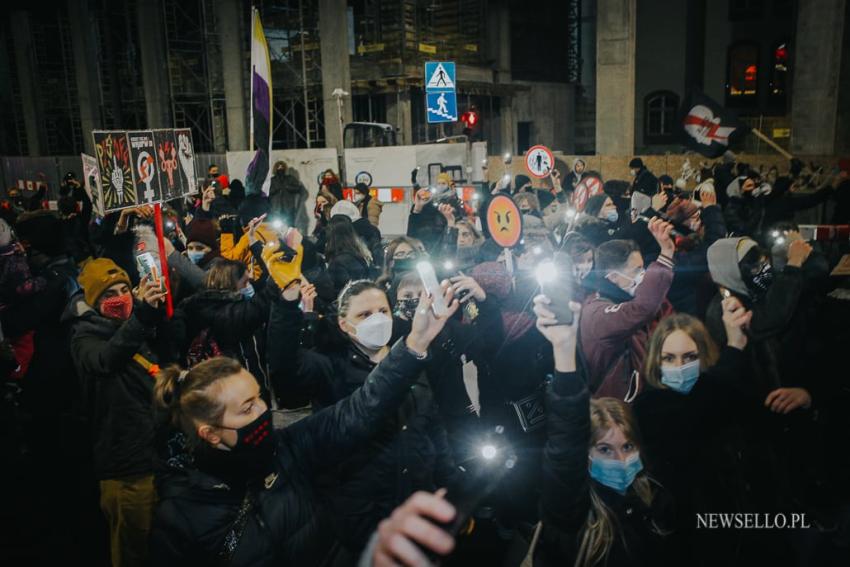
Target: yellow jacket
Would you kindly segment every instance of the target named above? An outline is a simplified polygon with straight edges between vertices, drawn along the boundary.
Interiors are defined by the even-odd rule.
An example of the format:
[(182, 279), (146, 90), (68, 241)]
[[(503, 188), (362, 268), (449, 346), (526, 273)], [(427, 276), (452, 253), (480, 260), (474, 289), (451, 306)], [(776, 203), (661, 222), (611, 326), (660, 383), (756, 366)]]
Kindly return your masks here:
[[(256, 280), (260, 278), (262, 273), (262, 268), (252, 254), (248, 240), (248, 235), (244, 233), (238, 241), (234, 243), (234, 238), (232, 233), (222, 233), (220, 239), (220, 251), (222, 257), (231, 260), (242, 261), (252, 272), (252, 279)], [(267, 223), (261, 223), (257, 229), (256, 233), (258, 241), (265, 242), (278, 239), (278, 233)]]

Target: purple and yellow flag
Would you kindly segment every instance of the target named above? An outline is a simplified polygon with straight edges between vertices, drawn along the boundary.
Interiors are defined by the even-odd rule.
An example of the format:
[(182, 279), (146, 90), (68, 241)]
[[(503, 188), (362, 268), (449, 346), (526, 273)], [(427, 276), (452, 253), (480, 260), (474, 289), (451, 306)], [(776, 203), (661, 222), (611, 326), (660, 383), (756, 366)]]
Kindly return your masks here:
[(247, 170), (245, 182), (246, 194), (268, 193), (272, 126), (272, 87), (269, 51), (258, 10), (254, 7), (252, 18), (251, 77), (251, 107), (250, 130), (251, 146), (256, 152)]

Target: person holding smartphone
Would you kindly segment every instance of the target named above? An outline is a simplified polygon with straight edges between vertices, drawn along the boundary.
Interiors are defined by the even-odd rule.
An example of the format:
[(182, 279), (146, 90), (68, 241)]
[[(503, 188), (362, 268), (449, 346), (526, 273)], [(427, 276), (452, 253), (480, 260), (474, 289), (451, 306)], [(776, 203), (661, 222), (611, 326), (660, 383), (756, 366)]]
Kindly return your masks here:
[(86, 390), (82, 397), (92, 400), (92, 430), (94, 434), (94, 471), (100, 483), (100, 505), (109, 526), (112, 565), (147, 565), (148, 537), (155, 498), (153, 483), (153, 376), (167, 355), (168, 348), (155, 340), (165, 322), (162, 306), (166, 293), (149, 278), (142, 279), (134, 299), (129, 275), (108, 258), (97, 258), (85, 264), (78, 279), (83, 292), (73, 297), (63, 318), (71, 323), (71, 353), (74, 364)]

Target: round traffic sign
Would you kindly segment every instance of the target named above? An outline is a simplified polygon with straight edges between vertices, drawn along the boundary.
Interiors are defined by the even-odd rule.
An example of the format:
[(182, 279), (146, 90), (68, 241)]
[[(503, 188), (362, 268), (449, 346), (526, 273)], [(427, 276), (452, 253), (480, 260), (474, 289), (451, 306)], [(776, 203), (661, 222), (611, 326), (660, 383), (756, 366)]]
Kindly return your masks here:
[(548, 177), (555, 164), (554, 158), (552, 152), (546, 147), (542, 145), (535, 145), (528, 150), (526, 154), (526, 166), (531, 175), (538, 178), (543, 178)]

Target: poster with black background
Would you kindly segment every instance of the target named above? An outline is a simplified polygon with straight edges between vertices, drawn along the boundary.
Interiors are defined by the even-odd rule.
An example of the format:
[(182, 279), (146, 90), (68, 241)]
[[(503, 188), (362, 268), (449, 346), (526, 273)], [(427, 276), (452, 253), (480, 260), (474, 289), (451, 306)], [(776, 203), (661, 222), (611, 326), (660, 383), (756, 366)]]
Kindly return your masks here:
[(103, 191), (104, 205), (104, 211), (107, 212), (137, 205), (136, 192), (133, 176), (129, 146), (125, 131), (93, 131), (92, 133), (98, 167), (100, 173)]
[(160, 186), (160, 180), (157, 165), (158, 161), (155, 148), (154, 135), (152, 131), (129, 131), (127, 135), (130, 148), (131, 163), (134, 168), (134, 178), (138, 204), (150, 204), (162, 200), (162, 194)]

